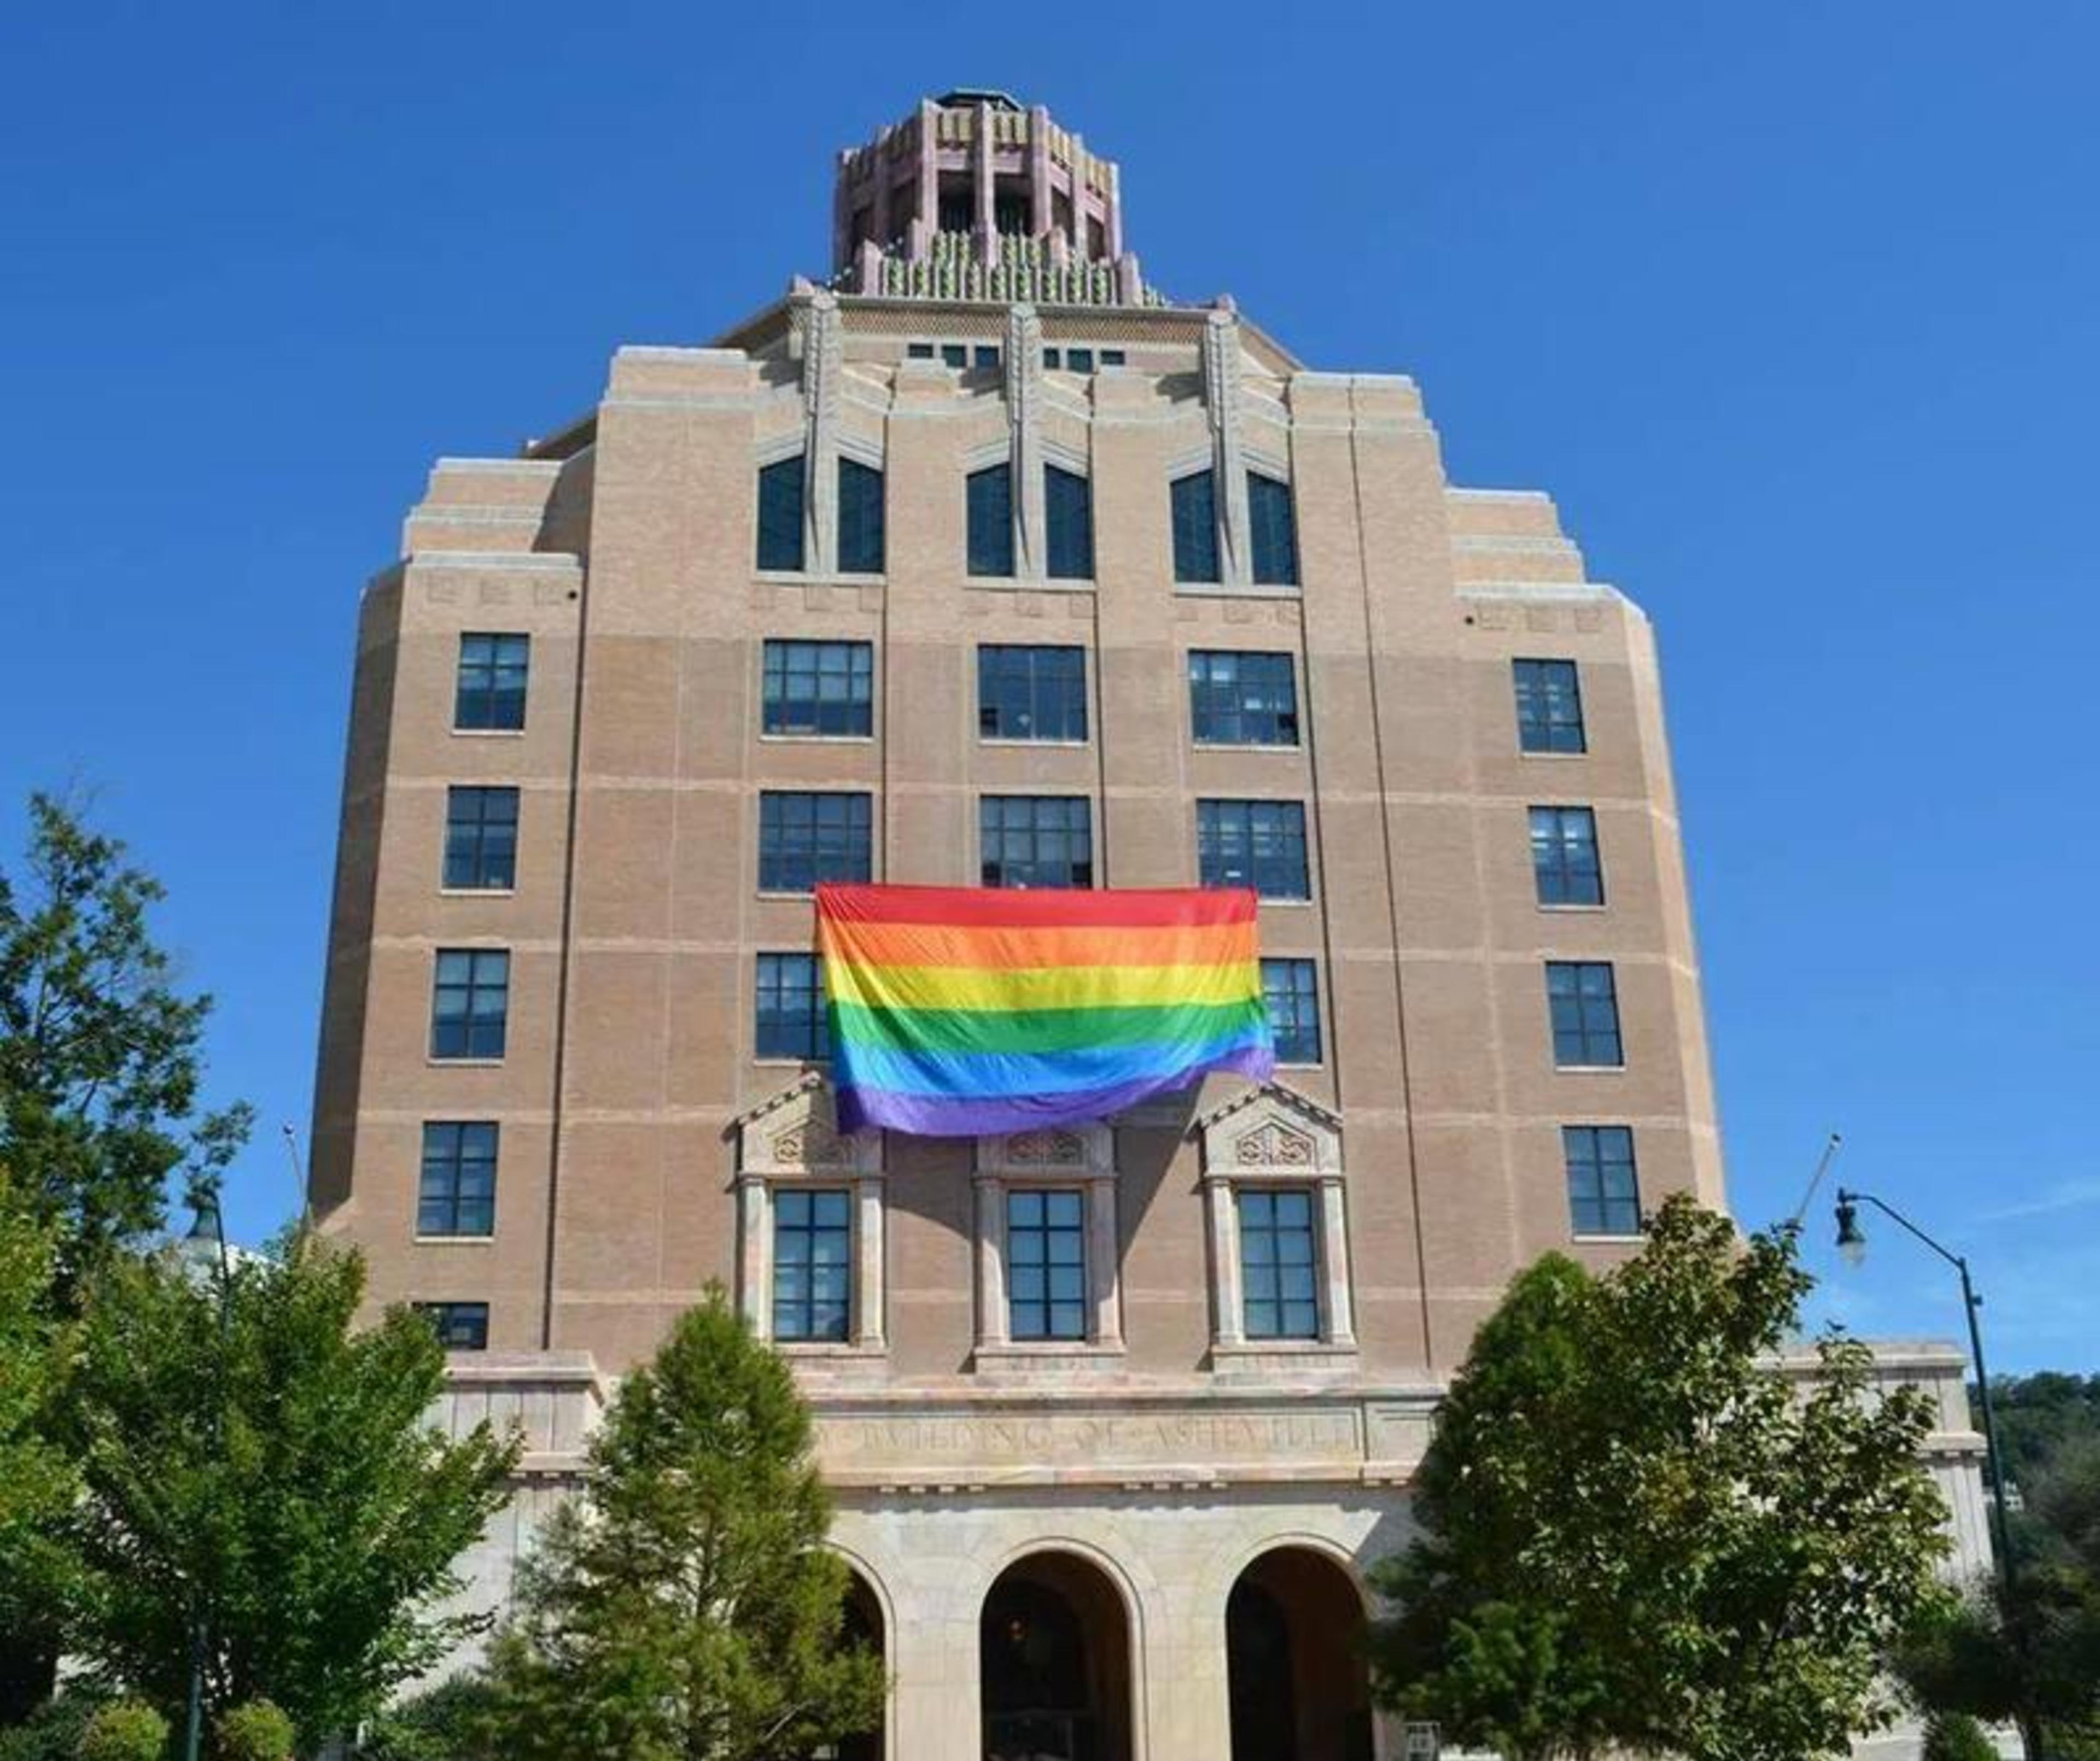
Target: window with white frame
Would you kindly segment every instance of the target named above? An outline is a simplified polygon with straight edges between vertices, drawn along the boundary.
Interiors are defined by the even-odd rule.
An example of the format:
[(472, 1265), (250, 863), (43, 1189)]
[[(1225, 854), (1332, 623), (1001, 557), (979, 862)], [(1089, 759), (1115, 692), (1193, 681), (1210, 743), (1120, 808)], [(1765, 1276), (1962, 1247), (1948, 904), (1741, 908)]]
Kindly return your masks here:
[(980, 1358), (995, 1363), (1002, 1355), (1121, 1353), (1122, 1346), (1114, 1131), (1098, 1125), (1027, 1132), (978, 1139), (977, 1163), (978, 1307), (977, 1345)]

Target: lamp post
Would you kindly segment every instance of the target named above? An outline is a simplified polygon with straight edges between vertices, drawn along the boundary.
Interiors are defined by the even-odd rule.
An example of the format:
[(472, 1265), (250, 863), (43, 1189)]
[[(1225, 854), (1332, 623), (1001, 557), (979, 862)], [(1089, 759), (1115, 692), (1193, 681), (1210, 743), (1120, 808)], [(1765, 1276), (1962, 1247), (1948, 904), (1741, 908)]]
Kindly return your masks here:
[[(2015, 1592), (2018, 1580), (2007, 1512), (2007, 1484), (1981, 1336), (1979, 1315), (1983, 1299), (1974, 1291), (1966, 1258), (1948, 1249), (1886, 1202), (1873, 1195), (1839, 1187), (1835, 1200), (1838, 1248), (1849, 1264), (1856, 1266), (1864, 1261), (1868, 1241), (1858, 1222), (1859, 1206), (1873, 1205), (1957, 1270), (1960, 1280), (1982, 1413), (1987, 1463), (1992, 1488), (1991, 1504), (1996, 1566), (2015, 1644), (2024, 1649)], [(2025, 1709), (2018, 1715), (2023, 1746), (2030, 1761), (2042, 1761), (2039, 1724)]]
[[(231, 1337), (231, 1265), (216, 1191), (201, 1186), (192, 1201), (195, 1213), (192, 1227), (177, 1250), (183, 1263), (198, 1275), (217, 1279), (221, 1343), (221, 1374)], [(184, 1751), (185, 1761), (198, 1761), (201, 1742), (205, 1666), (208, 1636), (201, 1596), (195, 1596), (191, 1611), (191, 1650)], [(219, 1443), (223, 1401), (215, 1402), (211, 1415), (215, 1451)]]

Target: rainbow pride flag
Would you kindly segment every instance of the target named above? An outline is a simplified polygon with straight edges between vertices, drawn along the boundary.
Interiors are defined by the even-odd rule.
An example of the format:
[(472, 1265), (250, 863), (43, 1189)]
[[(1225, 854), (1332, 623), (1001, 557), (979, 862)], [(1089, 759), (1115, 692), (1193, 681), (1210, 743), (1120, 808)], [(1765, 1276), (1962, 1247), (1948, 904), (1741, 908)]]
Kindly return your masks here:
[(1256, 899), (1251, 890), (1034, 891), (825, 884), (817, 889), (818, 937), (825, 973), (839, 1125), (849, 1132), (868, 1125), (923, 1136), (970, 1136), (1092, 1121), (1220, 1069), (1264, 1080), (1273, 1068), (1273, 1037), (1260, 983)]

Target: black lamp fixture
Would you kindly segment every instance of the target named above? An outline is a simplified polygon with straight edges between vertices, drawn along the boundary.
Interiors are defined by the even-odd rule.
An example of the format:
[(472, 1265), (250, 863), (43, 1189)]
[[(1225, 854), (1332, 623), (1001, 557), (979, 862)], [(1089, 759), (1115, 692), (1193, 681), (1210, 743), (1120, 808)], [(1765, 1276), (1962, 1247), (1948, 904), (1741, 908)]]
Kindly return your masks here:
[(1867, 1239), (1858, 1226), (1856, 1204), (1851, 1195), (1841, 1191), (1835, 1208), (1838, 1228), (1836, 1247), (1848, 1265), (1856, 1267), (1863, 1263), (1866, 1257)]

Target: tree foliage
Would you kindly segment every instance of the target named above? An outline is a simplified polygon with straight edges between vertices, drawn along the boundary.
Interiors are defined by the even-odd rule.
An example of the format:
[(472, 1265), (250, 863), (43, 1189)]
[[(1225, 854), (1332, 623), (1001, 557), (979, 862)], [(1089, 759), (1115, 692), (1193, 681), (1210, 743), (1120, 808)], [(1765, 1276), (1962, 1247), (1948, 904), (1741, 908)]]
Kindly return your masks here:
[(1374, 1659), (1379, 1696), (1412, 1716), (1438, 1720), (1449, 1737), (1521, 1759), (1596, 1755), (1611, 1746), (1718, 1761), (1842, 1752), (1849, 1734), (1887, 1716), (1877, 1677), (1890, 1638), (1932, 1600), (1945, 1511), (1918, 1456), (1930, 1408), (1915, 1390), (1869, 1399), (1870, 1354), (1834, 1337), (1820, 1342), (1818, 1373), (1806, 1388), (1771, 1361), (1793, 1331), (1808, 1284), (1789, 1230), (1739, 1239), (1730, 1222), (1679, 1196), (1663, 1204), (1639, 1255), (1603, 1277), (1551, 1254), (1522, 1274), (1480, 1332), (1445, 1404), (1416, 1487), (1421, 1539), (1383, 1571), (1379, 1587), (1401, 1608), (1374, 1636)]
[(1972, 1586), (1958, 1605), (1930, 1612), (1911, 1631), (1896, 1653), (1896, 1670), (1926, 1708), (1996, 1721), (2020, 1718), (2038, 1726), (2052, 1760), (2100, 1756), (2100, 1440), (2073, 1430), (2031, 1455), (2023, 1477), (2023, 1508), (2013, 1528), (2018, 1578), (2010, 1591), (1996, 1577)]
[(214, 1728), (215, 1761), (291, 1761), (296, 1735), (289, 1716), (271, 1702), (258, 1699), (234, 1707), (219, 1718)]
[(170, 1733), (168, 1720), (153, 1706), (137, 1699), (116, 1701), (100, 1708), (87, 1720), (76, 1751), (79, 1761), (162, 1761)]
[(72, 1577), (70, 1553), (61, 1540), (63, 1520), (73, 1504), (74, 1482), (70, 1461), (51, 1433), (65, 1365), (67, 1336), (49, 1307), (48, 1293), (55, 1273), (54, 1230), (29, 1215), (0, 1165), (0, 1632), (11, 1633), (48, 1624)]
[(302, 1234), (286, 1241), (278, 1258), (245, 1257), (233, 1269), (222, 1307), (218, 1279), (192, 1275), (170, 1254), (108, 1261), (90, 1284), (68, 1421), (83, 1479), (79, 1541), (88, 1576), (77, 1645), (102, 1675), (171, 1708), (184, 1698), (192, 1614), (205, 1615), (207, 1709), (266, 1697), (284, 1709), (309, 1741), (351, 1727), (478, 1624), (432, 1610), (457, 1585), (450, 1567), (503, 1502), (518, 1445), (483, 1428), (452, 1442), (431, 1429), (426, 1412), (443, 1387), (443, 1350), (426, 1319), (401, 1310), (371, 1328), (354, 1327), (365, 1285), (362, 1259)]
[(523, 1575), (518, 1610), (491, 1657), (498, 1705), (493, 1751), (519, 1761), (767, 1761), (797, 1755), (878, 1721), (883, 1697), (880, 1661), (840, 1641), (845, 1567), (823, 1547), (830, 1509), (810, 1457), (810, 1419), (783, 1360), (754, 1340), (717, 1288), (682, 1319), (653, 1362), (624, 1380), (591, 1446), (586, 1489), (550, 1521), (536, 1558)]
[(386, 1709), (368, 1724), (355, 1749), (354, 1761), (493, 1761), (495, 1752), (488, 1746), (496, 1701), (496, 1690), (484, 1674), (466, 1673), (452, 1676)]
[(63, 803), (41, 792), (30, 797), (29, 835), (20, 878), (0, 870), (0, 1163), (7, 1163), (35, 1215), (55, 1228), (60, 1294), (69, 1294), (85, 1268), (110, 1246), (161, 1226), (167, 1178), (184, 1163), (206, 1176), (223, 1167), (245, 1138), (253, 1116), (245, 1105), (201, 1113), (201, 1037), (211, 998), (178, 990), (170, 960), (151, 936), (148, 909), (164, 896), (160, 883), (129, 861), (121, 842), (90, 830)]

